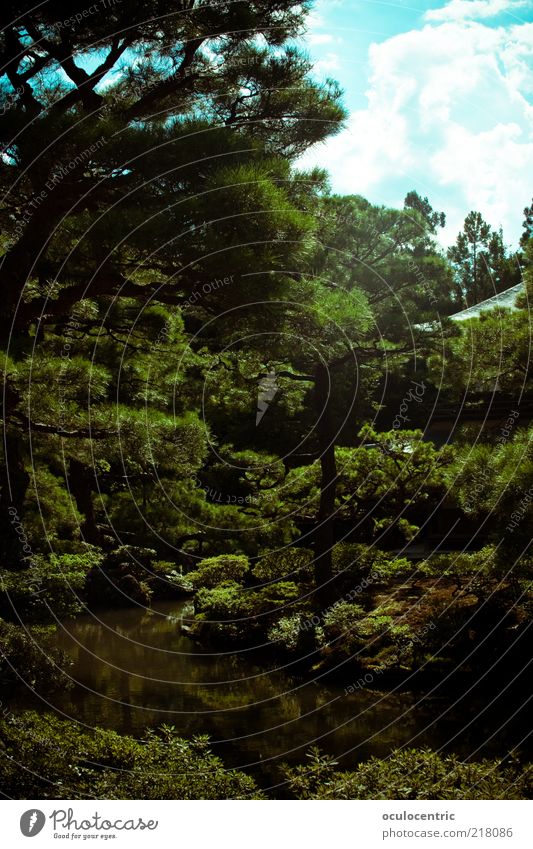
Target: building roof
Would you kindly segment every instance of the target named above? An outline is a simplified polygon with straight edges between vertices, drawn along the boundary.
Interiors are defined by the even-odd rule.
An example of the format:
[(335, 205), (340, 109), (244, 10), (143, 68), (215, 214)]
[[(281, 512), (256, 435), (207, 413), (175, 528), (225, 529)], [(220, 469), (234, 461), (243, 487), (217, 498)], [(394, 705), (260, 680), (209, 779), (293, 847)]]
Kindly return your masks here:
[(523, 290), (523, 284), (520, 283), (481, 302), (473, 306), (469, 307), (450, 316), (453, 321), (460, 321), (478, 317), (481, 312), (497, 308), (503, 308), (512, 310), (516, 310), (515, 302), (517, 297)]

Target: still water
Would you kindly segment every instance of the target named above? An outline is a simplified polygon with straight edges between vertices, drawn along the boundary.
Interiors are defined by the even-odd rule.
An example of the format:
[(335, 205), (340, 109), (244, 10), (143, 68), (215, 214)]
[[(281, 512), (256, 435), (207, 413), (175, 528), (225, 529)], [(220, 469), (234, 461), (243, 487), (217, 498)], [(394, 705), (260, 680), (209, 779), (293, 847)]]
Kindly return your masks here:
[(91, 727), (96, 725), (141, 737), (144, 729), (165, 723), (173, 725), (181, 735), (209, 734), (214, 749), (227, 763), (274, 777), (281, 761), (304, 761), (306, 752), (313, 744), (335, 755), (345, 768), (372, 755), (385, 756), (395, 747), (408, 746), (443, 748), (476, 757), (504, 754), (523, 737), (520, 718), (507, 722), (511, 712), (507, 698), (486, 708), (492, 697), (466, 697), (460, 703), (452, 693), (427, 696), (408, 691), (379, 692), (365, 687), (346, 694), (344, 685), (305, 680), (292, 673), (290, 667), (268, 669), (249, 652), (212, 654), (201, 649), (195, 642), (180, 633), (180, 622), (187, 613), (187, 603), (168, 602), (155, 604), (152, 610), (132, 609), (93, 613), (61, 624), (56, 641), (75, 661), (70, 674), (76, 686), (53, 697), (51, 706)]

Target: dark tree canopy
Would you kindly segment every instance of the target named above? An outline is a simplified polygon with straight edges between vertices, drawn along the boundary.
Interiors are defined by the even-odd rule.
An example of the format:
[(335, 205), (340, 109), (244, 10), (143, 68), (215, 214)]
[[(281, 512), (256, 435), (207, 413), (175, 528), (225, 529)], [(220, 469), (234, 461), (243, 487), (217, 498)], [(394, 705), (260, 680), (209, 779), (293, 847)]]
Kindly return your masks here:
[(416, 191), (412, 190), (406, 196), (404, 202), (405, 209), (411, 209), (417, 211), (425, 220), (432, 233), (435, 233), (439, 227), (444, 227), (446, 223), (446, 216), (444, 212), (438, 212), (433, 209), (427, 197), (422, 198)]
[(521, 236), (520, 243), (521, 247), (525, 248), (533, 236), (533, 199), (532, 203), (528, 206), (524, 208), (523, 232)]
[[(209, 259), (222, 242), (229, 253), (222, 262), (231, 272), (240, 271), (233, 255), (262, 234), (265, 265), (286, 261), (282, 240), (301, 238), (301, 223), (283, 220), (293, 189), (288, 164), (293, 157), (338, 129), (344, 115), (338, 87), (332, 82), (317, 84), (310, 78), (311, 63), (287, 42), (301, 30), (307, 6), (286, 0), (256, 2), (120, 3), (88, 13), (85, 5), (50, 2), (29, 10), (25, 4), (9, 3), (3, 9), (2, 59), (4, 95), (14, 98), (0, 119), (1, 173), (6, 202), (2, 218), (5, 254), (1, 271), (4, 326), (15, 320), (23, 328), (40, 316), (64, 314), (82, 297), (124, 294), (145, 299), (157, 291), (160, 301), (220, 274), (220, 259)], [(268, 208), (280, 209), (269, 230), (265, 213)]]

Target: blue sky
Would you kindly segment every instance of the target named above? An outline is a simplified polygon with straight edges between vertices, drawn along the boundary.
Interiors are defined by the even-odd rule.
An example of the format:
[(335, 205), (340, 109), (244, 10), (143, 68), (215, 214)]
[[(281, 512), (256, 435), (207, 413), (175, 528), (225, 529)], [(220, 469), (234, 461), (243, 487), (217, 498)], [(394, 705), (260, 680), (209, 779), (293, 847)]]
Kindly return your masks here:
[(533, 0), (445, 0), (382, 2), (375, 0), (318, 0), (311, 14), (304, 44), (315, 64), (315, 73), (320, 79), (330, 75), (342, 85), (350, 115), (343, 133), (307, 153), (302, 164), (320, 164), (329, 170), (335, 192), (362, 194), (375, 203), (398, 206), (411, 188), (428, 197), (434, 207), (447, 213), (448, 224), (442, 236), (446, 245), (453, 241), (467, 212), (477, 208), (495, 229), (502, 226), (506, 243), (515, 244), (521, 234), (522, 208), (532, 200), (533, 182)]

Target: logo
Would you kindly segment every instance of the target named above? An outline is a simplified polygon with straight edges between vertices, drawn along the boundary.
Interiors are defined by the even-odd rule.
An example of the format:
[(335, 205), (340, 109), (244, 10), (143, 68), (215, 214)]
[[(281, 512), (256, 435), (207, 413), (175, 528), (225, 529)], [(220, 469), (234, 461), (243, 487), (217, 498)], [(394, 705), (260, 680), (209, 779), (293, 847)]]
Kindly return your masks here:
[(276, 380), (276, 375), (275, 371), (271, 371), (259, 382), (256, 422), (256, 427), (259, 425), (268, 408), (270, 403), (275, 397), (279, 389)]
[(31, 809), (22, 814), (20, 821), (20, 829), (23, 835), (27, 837), (33, 837), (40, 833), (44, 826), (46, 821), (45, 813), (37, 809)]

